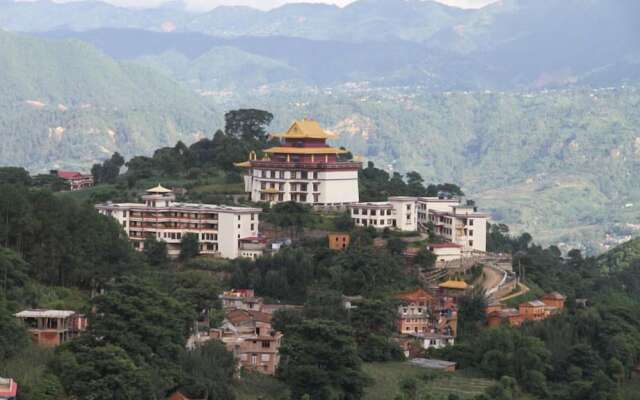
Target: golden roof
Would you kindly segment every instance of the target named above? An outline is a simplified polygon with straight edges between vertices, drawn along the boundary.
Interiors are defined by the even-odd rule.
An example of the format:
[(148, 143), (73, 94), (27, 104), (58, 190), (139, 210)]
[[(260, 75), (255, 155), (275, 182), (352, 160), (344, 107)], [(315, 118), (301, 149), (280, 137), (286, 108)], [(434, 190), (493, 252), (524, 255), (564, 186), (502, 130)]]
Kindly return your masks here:
[(242, 162), (234, 163), (234, 166), (241, 168), (250, 168), (251, 166), (251, 162), (249, 161), (246, 161)]
[(297, 154), (343, 154), (348, 151), (337, 148), (331, 147), (309, 147), (305, 148), (295, 147), (275, 147), (264, 150), (265, 153), (274, 153)]
[(454, 289), (465, 290), (469, 288), (469, 285), (465, 282), (463, 281), (449, 280), (440, 284), (439, 283), (439, 287), (445, 289)]
[(147, 193), (154, 193), (159, 194), (170, 193), (173, 191), (171, 190), (166, 188), (159, 184), (156, 187), (146, 190)]
[(298, 139), (302, 138), (321, 139), (328, 139), (332, 136), (322, 129), (317, 121), (308, 119), (304, 119), (302, 120), (294, 121), (293, 123), (287, 131), (283, 133), (276, 133), (271, 136), (289, 139)]

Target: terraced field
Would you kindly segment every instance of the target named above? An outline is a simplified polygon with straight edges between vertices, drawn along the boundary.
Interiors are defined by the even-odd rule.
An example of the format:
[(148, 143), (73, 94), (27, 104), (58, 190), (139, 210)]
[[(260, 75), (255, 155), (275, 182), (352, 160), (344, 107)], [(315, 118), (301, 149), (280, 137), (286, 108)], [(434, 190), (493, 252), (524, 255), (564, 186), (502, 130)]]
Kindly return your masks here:
[(406, 378), (413, 378), (418, 382), (420, 394), (429, 394), (436, 400), (446, 400), (449, 394), (456, 394), (463, 399), (470, 399), (479, 394), (483, 393), (494, 381), (476, 377), (465, 371), (460, 371), (453, 373), (437, 372), (419, 367), (403, 362), (394, 362), (390, 363), (369, 363), (364, 365), (364, 371), (376, 382), (366, 389), (364, 399), (369, 400), (384, 400), (393, 399), (400, 391), (400, 382)]

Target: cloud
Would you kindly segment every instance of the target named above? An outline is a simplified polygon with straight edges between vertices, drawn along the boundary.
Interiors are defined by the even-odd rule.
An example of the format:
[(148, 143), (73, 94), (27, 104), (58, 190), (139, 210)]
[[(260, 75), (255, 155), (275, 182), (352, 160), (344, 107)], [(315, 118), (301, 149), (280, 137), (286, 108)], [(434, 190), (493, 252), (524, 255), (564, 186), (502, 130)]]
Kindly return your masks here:
[[(297, 2), (334, 4), (340, 6), (345, 6), (355, 0), (184, 0), (190, 9), (197, 10), (209, 10), (221, 5), (239, 5), (248, 6), (264, 10), (268, 10), (288, 3), (299, 3)], [(156, 7), (170, 0), (101, 0), (108, 3), (124, 7), (141, 8)], [(432, 0), (449, 5), (464, 8), (478, 8), (497, 1), (499, 0)], [(80, 0), (52, 0), (58, 2), (82, 1)], [(35, 0), (16, 0), (19, 1), (37, 1)]]

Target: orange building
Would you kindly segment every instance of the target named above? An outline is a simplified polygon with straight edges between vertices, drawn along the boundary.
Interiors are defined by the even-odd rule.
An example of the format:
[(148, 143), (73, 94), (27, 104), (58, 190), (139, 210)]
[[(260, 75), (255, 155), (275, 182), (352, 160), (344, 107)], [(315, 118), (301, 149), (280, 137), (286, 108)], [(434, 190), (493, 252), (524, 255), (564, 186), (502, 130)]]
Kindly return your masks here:
[(506, 323), (511, 326), (519, 326), (523, 323), (523, 318), (518, 309), (512, 308), (506, 308), (498, 310), (492, 312), (487, 315), (487, 323), (489, 327), (495, 327), (501, 325), (502, 323)]
[(330, 250), (335, 250), (339, 251), (344, 250), (349, 247), (350, 241), (351, 238), (349, 234), (345, 233), (329, 233), (328, 236), (328, 242)]
[(552, 293), (545, 294), (542, 299), (542, 302), (548, 306), (554, 307), (560, 310), (563, 310), (566, 299), (566, 297), (561, 294), (557, 292), (550, 292)]
[(524, 302), (519, 305), (519, 311), (525, 321), (536, 321), (545, 319), (547, 315), (545, 309), (546, 305), (542, 301), (538, 300), (534, 300), (532, 301)]
[(394, 297), (402, 302), (398, 308), (397, 328), (399, 332), (405, 334), (413, 333), (428, 332), (432, 325), (430, 321), (431, 317), (430, 312), (434, 299), (431, 294), (420, 288), (413, 291), (402, 293)]
[(543, 295), (543, 301), (538, 300), (534, 300), (521, 303), (518, 309), (512, 308), (504, 308), (502, 304), (498, 303), (492, 303), (484, 309), (487, 316), (487, 325), (490, 327), (498, 326), (503, 323), (507, 323), (511, 326), (519, 326), (526, 321), (538, 321), (543, 320), (562, 311), (564, 305), (565, 297), (556, 292)]

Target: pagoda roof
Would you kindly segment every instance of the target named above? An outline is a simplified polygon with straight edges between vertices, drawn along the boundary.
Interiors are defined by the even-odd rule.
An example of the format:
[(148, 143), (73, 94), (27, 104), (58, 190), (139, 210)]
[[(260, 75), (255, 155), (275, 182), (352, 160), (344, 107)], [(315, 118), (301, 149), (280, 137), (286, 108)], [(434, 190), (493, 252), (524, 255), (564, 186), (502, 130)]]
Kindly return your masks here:
[(283, 133), (275, 133), (271, 136), (289, 139), (301, 139), (305, 138), (312, 139), (330, 139), (332, 136), (322, 129), (317, 121), (309, 119), (300, 120), (294, 121), (287, 131)]
[(156, 187), (146, 190), (147, 193), (154, 193), (159, 194), (166, 193), (170, 193), (173, 191), (171, 190), (166, 188), (159, 184)]
[(348, 152), (345, 150), (333, 147), (304, 147), (306, 148), (298, 147), (286, 147), (278, 146), (280, 147), (275, 147), (264, 150), (265, 153), (274, 153), (297, 154), (343, 154)]

